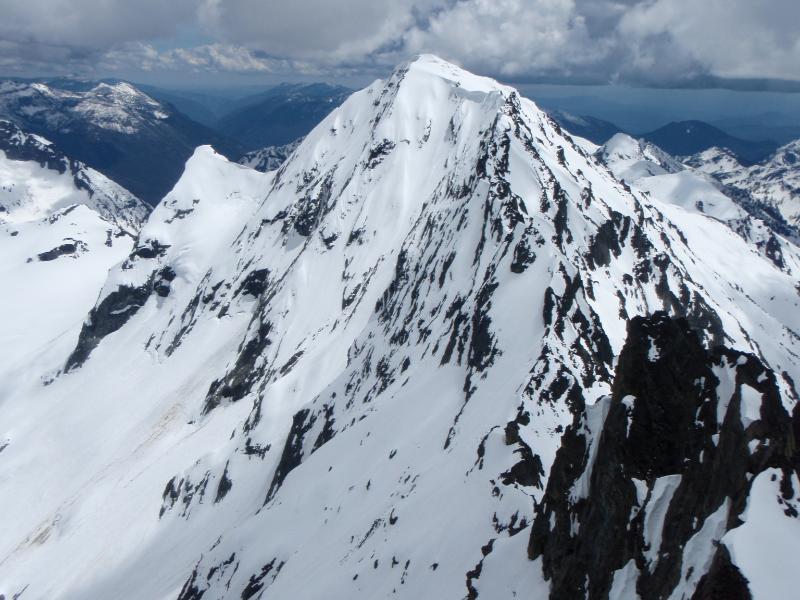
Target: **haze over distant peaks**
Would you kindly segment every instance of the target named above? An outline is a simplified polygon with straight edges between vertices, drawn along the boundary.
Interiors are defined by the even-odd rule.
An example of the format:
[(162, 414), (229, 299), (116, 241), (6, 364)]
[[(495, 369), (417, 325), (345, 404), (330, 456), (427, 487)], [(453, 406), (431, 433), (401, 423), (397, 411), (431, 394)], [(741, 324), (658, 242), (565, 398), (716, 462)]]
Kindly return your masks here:
[(701, 121), (684, 121), (670, 123), (654, 131), (640, 135), (674, 156), (690, 156), (712, 147), (726, 148), (733, 153), (741, 160), (749, 164), (761, 161), (777, 149), (777, 144), (769, 141), (757, 142), (736, 138), (709, 124)]
[(41, 135), (53, 141), (69, 155), (104, 173), (150, 204), (156, 204), (177, 180), (185, 161), (200, 143), (215, 143), (220, 150), (239, 156), (237, 144), (188, 119), (168, 105), (159, 102), (125, 82), (72, 85), (64, 83), (65, 89), (39, 82), (0, 82), (0, 117), (12, 121), (24, 130)]

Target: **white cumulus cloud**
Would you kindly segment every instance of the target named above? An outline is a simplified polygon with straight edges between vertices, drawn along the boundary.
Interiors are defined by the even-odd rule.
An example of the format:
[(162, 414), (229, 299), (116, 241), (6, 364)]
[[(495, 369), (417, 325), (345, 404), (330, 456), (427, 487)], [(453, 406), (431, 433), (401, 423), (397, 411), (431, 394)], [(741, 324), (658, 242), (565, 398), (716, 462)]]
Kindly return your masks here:
[(87, 71), (137, 69), (145, 70), (187, 68), (200, 71), (264, 72), (379, 73), (416, 53), (433, 52), (475, 70), (516, 80), (554, 79), (589, 81), (626, 80), (662, 84), (711, 75), (736, 78), (763, 77), (800, 80), (800, 36), (796, 33), (800, 15), (800, 0), (399, 0), (390, 3), (367, 0), (172, 0), (0, 0), (0, 67), (6, 70), (32, 71), (46, 67)]

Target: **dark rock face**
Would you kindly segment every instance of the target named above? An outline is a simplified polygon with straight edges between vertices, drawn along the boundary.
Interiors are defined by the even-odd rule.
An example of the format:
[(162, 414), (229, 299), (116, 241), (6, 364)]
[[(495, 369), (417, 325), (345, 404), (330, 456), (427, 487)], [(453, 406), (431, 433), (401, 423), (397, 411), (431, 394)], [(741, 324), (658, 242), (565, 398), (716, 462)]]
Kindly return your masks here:
[(138, 258), (147, 259), (152, 259), (164, 256), (169, 246), (161, 244), (158, 240), (148, 240), (144, 243), (138, 244), (131, 254), (130, 260)]
[(276, 565), (276, 559), (273, 559), (263, 566), (258, 574), (252, 575), (247, 585), (240, 596), (242, 600), (248, 600), (259, 594), (265, 586), (265, 578), (272, 573), (271, 581), (274, 581), (283, 566), (283, 562)]
[(367, 168), (372, 169), (382, 162), (386, 156), (388, 156), (396, 145), (388, 139), (384, 139), (383, 141), (370, 149), (366, 162)]
[(69, 256), (86, 249), (86, 245), (82, 242), (77, 240), (65, 240), (64, 243), (48, 251), (38, 254), (37, 257), (39, 261), (45, 262), (54, 260), (62, 256)]
[(721, 545), (707, 574), (700, 580), (691, 600), (751, 600), (752, 596), (749, 589), (747, 580), (743, 577), (740, 571), (731, 562), (729, 554), (725, 547)]
[(80, 332), (77, 346), (66, 362), (65, 371), (70, 371), (81, 366), (104, 337), (120, 329), (145, 303), (153, 290), (153, 281), (148, 281), (144, 286), (134, 287), (123, 285), (107, 296), (92, 309)]
[(517, 244), (514, 249), (513, 261), (510, 267), (511, 271), (515, 273), (523, 273), (527, 268), (531, 264), (536, 261), (536, 254), (531, 248), (527, 238), (522, 238)]
[[(265, 505), (274, 498), (289, 473), (301, 464), (306, 454), (312, 454), (335, 436), (333, 410), (330, 406), (324, 404), (320, 411), (314, 412), (308, 409), (301, 410), (294, 415), (291, 429), (288, 435), (265, 500)], [(312, 446), (305, 450), (313, 429), (320, 418), (322, 419), (321, 426), (317, 428), (319, 432)]]
[(242, 343), (235, 364), (223, 378), (216, 380), (210, 385), (207, 395), (203, 412), (207, 413), (217, 407), (224, 399), (234, 402), (241, 399), (250, 392), (255, 384), (264, 373), (267, 367), (257, 365), (258, 360), (268, 346), (272, 344), (270, 336), (272, 325), (269, 321), (265, 323), (259, 323), (250, 339)]
[(281, 457), (277, 466), (265, 500), (265, 504), (272, 499), (290, 471), (301, 464), (302, 458), (304, 437), (312, 427), (315, 419), (308, 409), (303, 409), (294, 415), (291, 429), (287, 437)]
[(334, 207), (331, 201), (333, 178), (333, 173), (330, 173), (321, 181), (316, 194), (308, 195), (300, 205), (298, 210), (293, 216), (293, 226), (296, 232), (303, 236), (308, 237), (315, 229), (322, 217)]
[(68, 168), (74, 176), (78, 170), (77, 165), (51, 146), (46, 145), (31, 137), (24, 134), (20, 128), (9, 121), (0, 120), (0, 148), (10, 160), (38, 162), (41, 166), (64, 174)]
[(257, 269), (247, 274), (236, 294), (241, 293), (247, 294), (256, 298), (260, 296), (266, 290), (269, 279), (269, 269)]
[(159, 271), (154, 283), (154, 290), (158, 296), (163, 297), (168, 296), (171, 290), (170, 283), (175, 280), (176, 274), (172, 267), (166, 266)]
[[(746, 504), (752, 478), (770, 467), (784, 471), (783, 485), (791, 487), (791, 473), (800, 469), (793, 423), (781, 401), (774, 373), (753, 356), (721, 347), (708, 351), (686, 321), (658, 313), (648, 318), (636, 317), (629, 322), (627, 341), (619, 357), (611, 397), (578, 414), (562, 440), (542, 503), (538, 506), (529, 544), (529, 558), (541, 558), (545, 577), (551, 581), (551, 599), (606, 598), (612, 588), (615, 572), (635, 565), (636, 592), (643, 598), (667, 598), (682, 581), (684, 548), (711, 515), (721, 514), (724, 531), (737, 526)], [(747, 582), (720, 544), (714, 550), (711, 565), (696, 583), (693, 598), (750, 598)], [(743, 386), (750, 386), (760, 398), (760, 420), (744, 420)], [(646, 523), (661, 502), (663, 525), (653, 540)], [(666, 481), (672, 483), (671, 495), (663, 493)]]
[(593, 238), (588, 259), (589, 264), (592, 269), (602, 266), (609, 266), (612, 254), (615, 257), (620, 256), (621, 250), (619, 243), (620, 238), (624, 239), (630, 227), (630, 219), (624, 217), (618, 213), (613, 213), (613, 220), (607, 221), (601, 225)]

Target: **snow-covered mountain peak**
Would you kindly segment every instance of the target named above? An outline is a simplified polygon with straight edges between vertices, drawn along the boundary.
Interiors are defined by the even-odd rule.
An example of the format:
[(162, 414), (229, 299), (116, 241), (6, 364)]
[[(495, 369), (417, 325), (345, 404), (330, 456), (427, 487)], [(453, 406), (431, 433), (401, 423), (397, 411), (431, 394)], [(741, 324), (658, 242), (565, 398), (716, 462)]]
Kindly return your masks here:
[(469, 91), (487, 93), (498, 92), (506, 95), (515, 92), (514, 88), (500, 84), (494, 79), (473, 74), (456, 65), (431, 54), (422, 54), (405, 64), (397, 68), (394, 72), (406, 72), (419, 81), (423, 86), (426, 75), (440, 78), (459, 88)]
[(39, 136), (24, 131), (9, 121), (0, 121), (0, 271), (4, 292), (0, 301), (0, 312), (8, 317), (0, 323), (0, 358), (8, 383), (0, 387), (0, 401), (18, 376), (25, 378), (23, 366), (36, 363), (44, 350), (74, 343), (65, 332), (80, 326), (108, 275), (109, 269), (129, 255), (137, 235), (150, 209), (129, 192), (100, 173), (65, 155), (57, 145)]
[(595, 153), (606, 164), (615, 164), (614, 174), (619, 178), (627, 182), (632, 183), (644, 177), (678, 172), (684, 169), (681, 164), (668, 154), (653, 144), (643, 139), (638, 140), (624, 133), (617, 133)]
[[(10, 596), (22, 590), (33, 598), (106, 598), (130, 589), (143, 598), (477, 598), (545, 597), (559, 574), (559, 548), (544, 547), (531, 522), (570, 539), (582, 516), (568, 499), (583, 489), (602, 515), (603, 484), (590, 486), (590, 470), (614, 469), (616, 462), (585, 453), (611, 413), (611, 434), (625, 436), (629, 408), (634, 433), (647, 418), (648, 400), (628, 398), (674, 372), (699, 396), (673, 433), (691, 438), (692, 460), (701, 449), (713, 461), (731, 441), (739, 478), (713, 488), (722, 508), (686, 501), (677, 533), (667, 529), (664, 548), (692, 549), (669, 557), (669, 578), (652, 578), (640, 544), (655, 537), (637, 533), (630, 553), (610, 544), (597, 568), (564, 564), (580, 587), (588, 570), (602, 582), (646, 583), (657, 597), (668, 597), (679, 583), (687, 598), (724, 555), (718, 540), (742, 520), (751, 490), (745, 467), (760, 475), (770, 458), (794, 447), (785, 412), (795, 404), (791, 381), (800, 379), (800, 313), (793, 264), (783, 270), (722, 221), (624, 183), (531, 103), (507, 88), (425, 55), (353, 95), (308, 135), (277, 171), (264, 174), (223, 159), (206, 146), (194, 152), (181, 179), (150, 215), (129, 255), (109, 273), (83, 323), (66, 327), (56, 348), (41, 352), (0, 403), (0, 440), (8, 439), (0, 457), (0, 512), (13, 516), (0, 543), (0, 581)], [(684, 461), (660, 460), (660, 450), (637, 437), (631, 456), (657, 456), (659, 480), (632, 472), (612, 526), (623, 537), (632, 506), (646, 506), (650, 520), (674, 511), (664, 489), (685, 471)], [(768, 517), (791, 529), (766, 474), (762, 506)], [(743, 355), (751, 393), (728, 365)], [(574, 435), (580, 461), (556, 460)], [(580, 466), (549, 484), (552, 465)], [(706, 350), (723, 344), (733, 350), (722, 359)], [(759, 418), (757, 393), (773, 411)], [(717, 412), (730, 421), (720, 439)], [(747, 431), (738, 422), (740, 406), (747, 408)], [(761, 574), (748, 563), (741, 563), (746, 578)], [(693, 469), (690, 481), (703, 480), (705, 469)], [(694, 487), (675, 496), (698, 500)], [(682, 401), (670, 396), (654, 410)], [(644, 318), (639, 336), (629, 323)], [(745, 544), (730, 542), (735, 557)], [(632, 359), (617, 365), (624, 348)], [(684, 582), (682, 564), (695, 575)], [(699, 368), (684, 374), (687, 360)]]
[(791, 142), (779, 148), (765, 163), (771, 166), (782, 166), (788, 168), (796, 169), (800, 168), (800, 139)]
[(74, 205), (85, 205), (132, 237), (137, 233), (149, 211), (148, 207), (129, 192), (100, 173), (80, 162), (68, 157), (49, 141), (40, 136), (25, 132), (9, 121), (0, 120), (0, 220), (11, 222), (27, 221), (45, 218), (58, 211)]
[[(240, 192), (248, 191), (250, 195), (262, 197), (267, 193), (268, 185), (272, 177), (228, 160), (225, 156), (218, 153), (209, 145), (197, 147), (192, 156), (187, 160), (183, 174), (173, 188), (156, 208), (157, 211), (162, 205), (173, 206), (176, 202), (182, 204), (195, 202), (202, 198), (212, 198), (225, 195), (232, 188)], [(157, 221), (157, 218), (149, 221)]]
[(175, 187), (179, 187), (195, 179), (204, 177), (210, 181), (214, 181), (219, 172), (218, 166), (221, 164), (226, 164), (230, 162), (227, 158), (220, 154), (210, 145), (203, 145), (197, 147), (187, 161), (183, 173)]
[(162, 120), (168, 117), (167, 109), (157, 101), (127, 83), (121, 82), (114, 84), (101, 83), (82, 96), (73, 109), (77, 114), (84, 115), (88, 118), (97, 126), (101, 128), (128, 134), (134, 134), (150, 119)]
[(127, 82), (117, 82), (113, 83), (103, 82), (99, 82), (91, 91), (94, 95), (111, 97), (118, 101), (144, 101), (154, 106), (158, 105), (159, 103)]
[(169, 110), (159, 102), (125, 82), (111, 83), (102, 82), (87, 90), (81, 91), (59, 88), (43, 83), (4, 82), (0, 88), (0, 114), (10, 118), (27, 119), (57, 131), (69, 131), (74, 121), (79, 120), (99, 128), (129, 135), (135, 134), (150, 120), (166, 119), (169, 115)]
[(800, 255), (795, 244), (780, 238), (781, 234), (795, 242), (797, 236), (779, 216), (718, 182), (719, 169), (730, 164), (740, 165), (727, 150), (714, 148), (697, 155), (683, 164), (653, 144), (644, 140), (636, 140), (624, 134), (617, 134), (596, 152), (596, 156), (620, 179), (662, 201), (669, 202), (686, 210), (707, 215), (723, 222), (744, 239), (750, 242), (765, 256), (781, 267), (795, 273), (800, 265)]
[(432, 55), (425, 54), (397, 67), (387, 79), (376, 81), (368, 90), (380, 91), (385, 96), (394, 88), (397, 102), (408, 104), (418, 110), (432, 110), (443, 94), (451, 94), (456, 98), (465, 99), (480, 104), (486, 102), (486, 96), (493, 96), (493, 100), (488, 101), (496, 108), (503, 98), (515, 92), (513, 88), (502, 85), (490, 78), (474, 75), (453, 64)]
[[(163, 234), (155, 235), (155, 230), (164, 231), (164, 225), (172, 225), (166, 230), (179, 232), (197, 225), (193, 222), (207, 209), (207, 205), (213, 203), (215, 211), (246, 202), (253, 203), (263, 198), (272, 180), (272, 175), (262, 173), (230, 161), (207, 145), (198, 147), (186, 163), (184, 173), (174, 187), (155, 208), (152, 215), (140, 233), (140, 245), (143, 240), (159, 238), (164, 243)], [(173, 243), (171, 233), (169, 243)]]
[(756, 204), (784, 219), (788, 223), (795, 227), (800, 226), (800, 140), (796, 140), (777, 149), (774, 154), (760, 163), (749, 166), (742, 165), (726, 150), (714, 148), (688, 158), (685, 163), (699, 171), (709, 174), (729, 189), (746, 198), (748, 202)]
[(685, 163), (697, 171), (713, 175), (728, 173), (744, 168), (734, 154), (728, 149), (716, 147), (712, 147), (690, 157), (684, 159)]

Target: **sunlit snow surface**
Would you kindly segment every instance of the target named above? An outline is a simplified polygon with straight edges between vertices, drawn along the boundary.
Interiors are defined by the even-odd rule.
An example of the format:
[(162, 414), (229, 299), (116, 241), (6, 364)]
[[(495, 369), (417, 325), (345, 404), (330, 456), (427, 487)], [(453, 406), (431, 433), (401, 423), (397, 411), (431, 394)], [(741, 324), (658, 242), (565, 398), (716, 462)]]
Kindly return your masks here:
[(748, 192), (755, 199), (777, 208), (787, 221), (796, 226), (800, 225), (800, 140), (795, 140), (777, 149), (773, 155), (758, 164), (744, 167), (727, 149), (711, 148), (688, 159), (689, 164), (701, 171), (710, 174), (724, 184)]
[[(721, 185), (710, 175), (715, 175), (714, 171), (705, 168), (706, 163), (699, 163), (696, 157), (688, 163), (699, 166), (695, 168), (680, 163), (650, 143), (643, 140), (636, 140), (625, 134), (619, 133), (595, 153), (611, 169), (615, 176), (658, 200), (679, 206), (687, 211), (701, 213), (725, 223), (767, 257), (783, 269), (783, 253), (777, 249), (785, 247), (785, 243), (761, 220), (753, 217), (738, 203), (719, 189)], [(725, 159), (736, 160), (726, 153), (721, 153), (719, 165), (727, 164)], [(791, 245), (788, 261), (795, 261), (791, 257), (796, 255), (795, 245)], [(796, 261), (791, 270), (797, 271)], [(709, 155), (711, 150), (699, 156)]]
[[(146, 288), (168, 267), (176, 274), (164, 295), (153, 292), (120, 328), (104, 337), (83, 364), (63, 372), (90, 305), (75, 299), (81, 317), (42, 325), (0, 395), (0, 515), (0, 592), (30, 598), (200, 598), (335, 598), (463, 598), (476, 564), (482, 572), (469, 583), (486, 598), (541, 597), (547, 592), (538, 564), (526, 558), (527, 528), (543, 486), (504, 484), (501, 477), (519, 460), (517, 444), (507, 445), (503, 428), (522, 410), (531, 416), (519, 433), (548, 471), (572, 413), (555, 380), (564, 380), (592, 403), (609, 391), (611, 365), (590, 360), (574, 349), (590, 347), (602, 332), (615, 355), (624, 343), (626, 318), (664, 308), (658, 286), (687, 294), (686, 306), (716, 311), (730, 346), (758, 354), (775, 370), (800, 380), (798, 249), (779, 239), (786, 265), (779, 268), (719, 217), (659, 196), (661, 187), (628, 189), (582, 144), (574, 143), (532, 103), (505, 87), (426, 55), (352, 96), (311, 132), (280, 170), (265, 174), (229, 162), (208, 147), (198, 148), (177, 185), (154, 210), (142, 229), (136, 249), (157, 248), (122, 261), (105, 279), (94, 272), (82, 284), (97, 306), (121, 289)], [(22, 292), (3, 309), (3, 316), (52, 311), (51, 297)], [(588, 259), (600, 226), (611, 222), (621, 243), (618, 253)], [(744, 573), (787, 578), (781, 564), (743, 559)], [(30, 274), (17, 262), (4, 282), (22, 290)], [(759, 484), (753, 503), (775, 501)], [(53, 279), (53, 294), (61, 299), (69, 286)], [(774, 519), (761, 514), (750, 505), (747, 519)], [(631, 590), (626, 572), (614, 589)]]
[(127, 256), (133, 247), (134, 238), (148, 212), (147, 207), (128, 192), (96, 171), (65, 157), (48, 141), (38, 136), (26, 134), (7, 122), (0, 122), (7, 149), (13, 157), (19, 148), (27, 148), (29, 160), (13, 158), (0, 149), (0, 277), (4, 289), (0, 297), (0, 369), (3, 373), (1, 386), (3, 399), (31, 375), (30, 367), (39, 362), (46, 353), (56, 348), (67, 352), (75, 342), (75, 335), (108, 275), (109, 269)]

